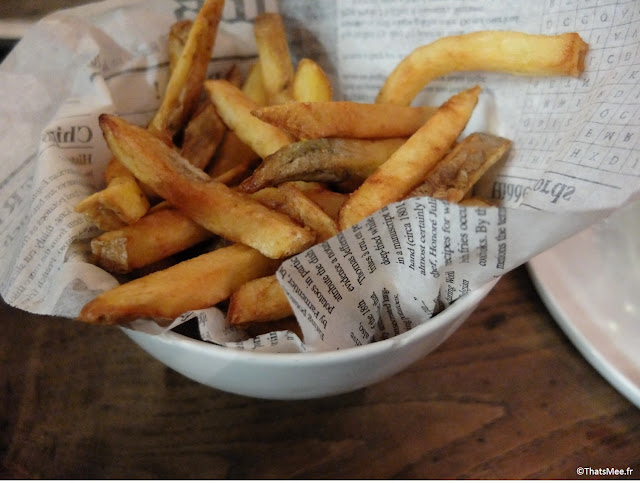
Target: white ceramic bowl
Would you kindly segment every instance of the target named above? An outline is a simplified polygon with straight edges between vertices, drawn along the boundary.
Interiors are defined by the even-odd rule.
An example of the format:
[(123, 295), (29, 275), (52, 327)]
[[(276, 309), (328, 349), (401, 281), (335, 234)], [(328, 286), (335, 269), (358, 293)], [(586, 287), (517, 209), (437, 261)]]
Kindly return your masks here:
[(127, 329), (123, 329), (128, 336), (150, 354), (169, 367), (191, 379), (211, 387), (237, 394), (260, 398), (285, 400), (317, 398), (349, 392), (374, 384), (401, 371), (433, 350), (451, 335), (465, 320), (494, 286), (497, 279), (457, 300), (453, 305), (427, 322), (398, 336), (368, 345), (338, 351), (291, 354), (256, 353), (244, 350), (227, 348), (196, 340), (171, 332), (160, 335), (152, 335)]

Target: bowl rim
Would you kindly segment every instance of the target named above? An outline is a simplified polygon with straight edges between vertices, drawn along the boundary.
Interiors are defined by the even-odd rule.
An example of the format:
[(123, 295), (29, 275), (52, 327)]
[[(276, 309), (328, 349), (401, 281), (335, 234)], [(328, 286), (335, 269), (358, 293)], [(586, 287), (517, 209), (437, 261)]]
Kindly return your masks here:
[(199, 340), (168, 330), (156, 335), (147, 334), (130, 328), (122, 327), (123, 331), (136, 342), (145, 336), (154, 338), (164, 344), (181, 346), (186, 349), (193, 350), (208, 356), (215, 355), (223, 359), (235, 360), (242, 359), (246, 362), (253, 362), (261, 364), (268, 364), (273, 366), (290, 365), (292, 361), (299, 365), (315, 365), (319, 362), (334, 363), (338, 364), (347, 360), (365, 358), (376, 353), (383, 352), (396, 346), (404, 346), (426, 334), (438, 329), (460, 316), (471, 306), (477, 305), (483, 300), (500, 278), (496, 277), (457, 299), (448, 308), (424, 322), (409, 330), (393, 337), (373, 343), (336, 350), (311, 350), (307, 352), (265, 352), (224, 346), (209, 342)]

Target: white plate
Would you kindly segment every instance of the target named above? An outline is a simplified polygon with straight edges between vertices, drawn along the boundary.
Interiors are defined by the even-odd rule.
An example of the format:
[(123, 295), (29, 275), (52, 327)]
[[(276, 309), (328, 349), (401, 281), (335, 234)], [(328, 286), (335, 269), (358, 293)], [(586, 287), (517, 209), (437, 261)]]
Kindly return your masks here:
[(596, 370), (636, 406), (640, 407), (640, 204), (636, 203), (615, 213), (602, 223), (586, 230), (563, 242), (529, 262), (529, 270), (540, 295), (552, 315), (571, 341)]

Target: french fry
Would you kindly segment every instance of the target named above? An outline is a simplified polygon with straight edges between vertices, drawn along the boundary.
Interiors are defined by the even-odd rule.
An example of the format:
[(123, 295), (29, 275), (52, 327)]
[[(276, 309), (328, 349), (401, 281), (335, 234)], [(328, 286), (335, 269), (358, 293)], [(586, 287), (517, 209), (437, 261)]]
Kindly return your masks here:
[(293, 137), (281, 130), (254, 117), (251, 113), (257, 106), (254, 102), (245, 95), (241, 90), (225, 80), (205, 80), (205, 87), (209, 94), (211, 99), (224, 123), (246, 144), (258, 155), (263, 158), (276, 151), (282, 147), (295, 141)]
[(226, 132), (226, 127), (216, 110), (214, 105), (207, 99), (193, 115), (188, 122), (185, 128), (180, 154), (193, 165), (199, 169), (203, 169), (208, 165), (221, 142)]
[(176, 64), (181, 55), (185, 45), (190, 31), (193, 25), (193, 21), (189, 19), (185, 19), (174, 23), (170, 28), (168, 40), (168, 49), (169, 67), (170, 73), (173, 73)]
[(223, 184), (211, 180), (207, 174), (191, 165), (177, 153), (144, 129), (133, 125), (117, 117), (104, 114), (100, 116), (100, 124), (106, 141), (112, 151), (138, 179), (152, 187), (158, 194), (206, 229), (230, 241), (243, 243), (256, 249), (270, 258), (284, 258), (307, 248), (315, 240), (315, 235), (311, 230), (301, 227), (286, 216), (269, 209), (245, 195), (229, 188)]
[(584, 60), (588, 46), (577, 33), (567, 33), (556, 35), (536, 35), (510, 31), (480, 31), (456, 36), (443, 37), (429, 44), (416, 48), (400, 62), (387, 78), (376, 98), (376, 102), (409, 105), (422, 88), (432, 80), (450, 72), (459, 71), (495, 71), (513, 74), (540, 76), (565, 75), (577, 77), (584, 69)]
[(100, 229), (104, 231), (114, 230), (137, 221), (145, 215), (150, 207), (150, 203), (132, 174), (116, 159), (112, 158), (105, 171), (105, 177), (108, 184), (104, 189), (92, 194), (73, 207), (75, 211), (82, 214)]
[(295, 101), (302, 102), (328, 102), (332, 100), (333, 94), (332, 86), (330, 81), (323, 69), (314, 61), (308, 58), (304, 58), (299, 61), (293, 78), (292, 91), (292, 96)]
[(165, 91), (161, 104), (148, 127), (151, 132), (171, 137), (183, 127), (199, 101), (216, 37), (219, 23), (224, 5), (224, 0), (205, 0), (194, 21), (181, 54), (176, 62)]
[(219, 148), (216, 153), (212, 162), (206, 172), (214, 179), (218, 180), (227, 184), (231, 181), (230, 176), (234, 179), (244, 178), (249, 175), (251, 168), (260, 160), (259, 156), (232, 131), (227, 131)]
[(237, 289), (247, 281), (274, 273), (280, 262), (263, 256), (256, 250), (240, 244), (233, 244), (182, 262), (163, 270), (152, 273), (116, 287), (99, 295), (84, 306), (79, 315), (79, 320), (89, 323), (109, 325), (126, 323), (138, 318), (151, 318), (162, 324), (171, 321), (186, 311), (207, 308), (227, 299)]
[(318, 204), (313, 201), (300, 189), (293, 183), (283, 183), (278, 188), (284, 195), (287, 208), (287, 213), (293, 218), (300, 221), (306, 226), (312, 229), (316, 234), (316, 243), (322, 242), (334, 236), (338, 233), (338, 229), (336, 221), (329, 216)]
[(341, 207), (347, 199), (348, 195), (344, 193), (337, 192), (327, 188), (324, 184), (315, 182), (292, 181), (287, 183), (293, 185), (300, 189), (300, 190), (334, 220), (337, 220), (339, 211)]
[(292, 99), (290, 91), (294, 75), (294, 71), (283, 22), (280, 14), (267, 12), (257, 16), (254, 22), (254, 33), (262, 74), (263, 83), (269, 104), (284, 102)]
[(210, 238), (214, 235), (194, 222), (185, 215), (174, 209), (168, 208), (158, 210), (143, 217), (136, 223), (114, 230), (103, 233), (91, 241), (91, 248), (96, 264), (108, 271), (115, 273), (125, 273), (149, 265), (193, 246), (202, 241)]
[(268, 101), (264, 86), (262, 74), (262, 69), (259, 61), (250, 66), (247, 76), (242, 86), (242, 91), (245, 95), (259, 106), (266, 105)]
[(333, 102), (296, 102), (260, 107), (252, 111), (252, 114), (261, 120), (277, 127), (301, 139), (311, 139), (337, 137), (344, 138), (377, 139), (400, 137), (408, 137), (421, 127), (436, 109), (429, 106), (412, 107), (389, 104), (371, 104), (346, 101), (335, 101)]
[(275, 186), (286, 181), (313, 181), (338, 183), (353, 177), (363, 180), (371, 174), (397, 150), (407, 140), (403, 138), (396, 138), (377, 140), (343, 139), (333, 138), (302, 141), (286, 145), (263, 160), (250, 177), (241, 183), (239, 190), (251, 193), (268, 186)]
[(407, 197), (422, 196), (428, 196), (455, 203), (461, 201), (470, 191), (474, 185), (487, 170), (503, 157), (511, 145), (511, 141), (504, 138), (483, 133), (472, 133), (455, 146), (429, 173), (426, 179), (418, 186), (411, 191)]
[(416, 133), (373, 173), (363, 183), (357, 190), (352, 193), (342, 207), (339, 215), (338, 226), (342, 230), (351, 226), (388, 204), (402, 199), (427, 176), (429, 172), (453, 145), (466, 125), (476, 105), (481, 90), (478, 85), (453, 96), (441, 106), (437, 110)]
[(253, 322), (265, 322), (277, 320), (294, 315), (286, 295), (274, 274), (249, 281), (242, 285), (231, 295), (227, 312), (227, 320), (232, 325), (241, 325)]

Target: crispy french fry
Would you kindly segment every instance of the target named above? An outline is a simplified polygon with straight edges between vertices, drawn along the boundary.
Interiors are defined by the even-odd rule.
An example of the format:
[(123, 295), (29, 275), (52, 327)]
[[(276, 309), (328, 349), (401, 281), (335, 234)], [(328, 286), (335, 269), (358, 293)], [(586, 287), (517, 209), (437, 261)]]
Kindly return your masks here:
[(409, 105), (421, 89), (432, 80), (453, 71), (496, 71), (514, 74), (542, 76), (553, 75), (561, 75), (578, 76), (584, 69), (584, 59), (589, 46), (575, 32), (556, 35), (535, 35), (511, 31), (480, 31), (456, 36), (443, 37), (431, 43), (417, 48), (402, 60), (387, 78), (377, 97), (375, 102)]
[(328, 77), (322, 68), (314, 61), (307, 58), (303, 58), (298, 63), (293, 79), (292, 92), (292, 96), (295, 101), (304, 102), (328, 102), (332, 100), (333, 92), (331, 83)]
[(341, 182), (353, 177), (363, 180), (372, 173), (396, 151), (407, 140), (403, 138), (396, 138), (377, 140), (343, 139), (334, 138), (302, 141), (284, 146), (265, 159), (249, 178), (242, 182), (239, 189), (246, 192), (253, 192), (268, 186), (275, 186), (286, 181), (300, 181)]
[(242, 88), (243, 93), (250, 99), (258, 105), (261, 106), (267, 104), (267, 95), (265, 91), (262, 76), (262, 71), (259, 60), (250, 67), (250, 68)]
[(232, 325), (238, 325), (253, 322), (265, 322), (277, 320), (293, 315), (293, 311), (286, 295), (274, 274), (249, 281), (242, 285), (231, 295), (227, 312), (227, 320)]
[(225, 79), (235, 86), (240, 87), (243, 85), (243, 75), (238, 65), (237, 64), (233, 64), (225, 76)]
[(435, 112), (435, 108), (427, 106), (412, 107), (389, 104), (372, 104), (343, 101), (333, 102), (296, 102), (260, 107), (251, 112), (259, 119), (292, 134), (301, 139), (328, 138), (332, 137), (374, 139), (401, 137), (409, 137), (424, 124), (429, 117)]
[(483, 133), (472, 133), (455, 146), (429, 173), (426, 179), (418, 186), (411, 191), (407, 197), (422, 196), (428, 196), (452, 202), (459, 202), (467, 195), (474, 185), (487, 170), (505, 155), (512, 142), (504, 138)]
[(388, 204), (400, 200), (425, 178), (428, 173), (453, 145), (466, 125), (476, 105), (481, 90), (478, 85), (453, 96), (440, 107), (415, 134), (372, 174), (367, 178), (359, 188), (350, 195), (340, 211), (338, 225), (341, 230), (348, 228), (369, 215)]
[(204, 85), (219, 114), (229, 129), (233, 130), (237, 136), (257, 154), (263, 158), (276, 151), (283, 146), (295, 141), (293, 137), (278, 128), (264, 122), (251, 115), (251, 111), (258, 106), (245, 95), (241, 90), (225, 80), (207, 80)]
[(346, 193), (337, 192), (327, 188), (324, 184), (315, 182), (292, 181), (287, 183), (293, 185), (300, 189), (300, 190), (334, 220), (337, 220), (339, 211), (341, 207), (346, 200), (348, 196)]
[(226, 131), (226, 127), (212, 103), (207, 99), (190, 119), (185, 128), (183, 141), (180, 153), (186, 159), (193, 165), (199, 169), (203, 169), (208, 165), (221, 142)]
[(185, 215), (174, 209), (161, 209), (143, 217), (137, 222), (119, 229), (106, 232), (93, 239), (91, 243), (91, 248), (96, 264), (111, 272), (118, 273), (125, 273), (149, 265), (193, 246), (202, 241), (211, 238), (213, 234), (194, 222)]
[(254, 33), (262, 74), (263, 83), (269, 104), (284, 102), (292, 99), (290, 91), (294, 75), (294, 71), (283, 22), (281, 16), (276, 13), (262, 13), (255, 18), (254, 25)]
[(280, 261), (267, 258), (252, 248), (239, 244), (233, 244), (182, 262), (165, 269), (131, 281), (103, 293), (84, 306), (79, 315), (79, 320), (90, 323), (109, 325), (125, 323), (138, 318), (151, 318), (161, 323), (171, 321), (186, 311), (210, 307), (226, 299), (245, 282), (260, 277), (273, 274)]
[(316, 236), (311, 230), (301, 227), (286, 216), (269, 209), (245, 195), (229, 188), (223, 184), (211, 180), (207, 174), (191, 165), (177, 153), (144, 129), (133, 125), (118, 117), (104, 114), (100, 116), (100, 124), (109, 147), (136, 177), (153, 188), (157, 193), (200, 225), (228, 240), (252, 246), (270, 258), (282, 258), (296, 253), (308, 247)]
[(135, 222), (146, 214), (151, 205), (133, 175), (114, 158), (105, 169), (105, 178), (108, 184), (105, 188), (87, 197), (74, 207), (75, 211), (82, 214), (100, 229), (104, 231), (113, 230)]
[(224, 4), (224, 0), (205, 0), (194, 21), (181, 54), (176, 62), (167, 86), (160, 106), (148, 127), (151, 132), (171, 137), (183, 127), (186, 121), (196, 107), (202, 91), (203, 82), (206, 77), (209, 62), (217, 34), (218, 27)]
[(232, 131), (227, 131), (219, 148), (216, 153), (212, 162), (206, 171), (212, 178), (229, 185), (230, 179), (230, 175), (236, 180), (240, 177), (245, 178), (261, 158)]
[(168, 40), (168, 52), (170, 73), (173, 73), (176, 64), (181, 55), (187, 40), (190, 31), (193, 25), (193, 21), (189, 19), (185, 19), (174, 23), (170, 28)]
[(312, 229), (316, 234), (316, 243), (322, 242), (334, 236), (338, 233), (337, 223), (316, 203), (309, 198), (306, 194), (293, 183), (283, 183), (278, 188), (284, 195), (287, 207), (288, 207), (287, 213), (293, 218), (301, 221), (306, 226)]

